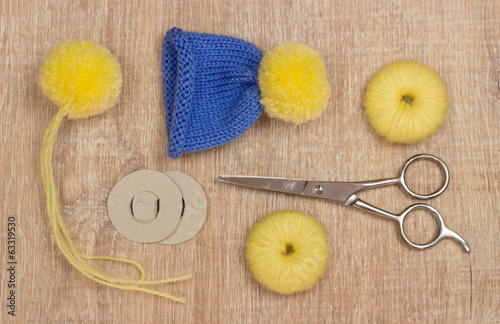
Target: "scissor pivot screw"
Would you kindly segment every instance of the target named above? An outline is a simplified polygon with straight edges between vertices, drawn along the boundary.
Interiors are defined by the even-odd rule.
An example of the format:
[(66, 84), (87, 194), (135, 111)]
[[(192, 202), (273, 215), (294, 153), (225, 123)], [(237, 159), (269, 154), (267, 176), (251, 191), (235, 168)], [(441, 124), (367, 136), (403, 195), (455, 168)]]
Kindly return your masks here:
[(314, 187), (313, 191), (316, 195), (320, 195), (324, 192), (324, 188), (320, 185), (318, 185)]

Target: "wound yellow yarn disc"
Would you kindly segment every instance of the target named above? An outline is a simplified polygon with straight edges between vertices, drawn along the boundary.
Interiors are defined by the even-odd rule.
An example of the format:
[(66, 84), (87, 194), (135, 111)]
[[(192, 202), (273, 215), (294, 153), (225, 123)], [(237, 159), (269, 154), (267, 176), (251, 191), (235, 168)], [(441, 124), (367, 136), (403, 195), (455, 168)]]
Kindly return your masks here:
[(391, 142), (404, 143), (410, 143), (422, 140), (435, 133), (444, 121), (448, 106), (448, 100), (445, 85), (438, 75), (428, 66), (414, 61), (398, 61), (383, 67), (374, 77), (368, 85), (364, 104), (370, 121), (377, 132)]
[(109, 50), (103, 46), (91, 41), (68, 41), (60, 44), (52, 48), (43, 60), (39, 76), (39, 83), (44, 94), (57, 105), (66, 112), (68, 118), (85, 118), (102, 113), (113, 105), (120, 93), (122, 84), (122, 76), (119, 63)]
[(296, 211), (282, 211), (268, 215), (254, 226), (249, 236), (246, 247), (246, 256), (251, 270), (258, 281), (270, 290), (283, 294), (291, 294), (309, 289), (323, 276), (329, 257), (329, 246), (326, 234), (321, 224), (309, 215)]
[(284, 43), (267, 52), (262, 59), (259, 71), (259, 85), (262, 97), (261, 101), (268, 115), (298, 124), (317, 118), (321, 115), (328, 103), (330, 92), (325, 65), (318, 52), (309, 46), (298, 43)]

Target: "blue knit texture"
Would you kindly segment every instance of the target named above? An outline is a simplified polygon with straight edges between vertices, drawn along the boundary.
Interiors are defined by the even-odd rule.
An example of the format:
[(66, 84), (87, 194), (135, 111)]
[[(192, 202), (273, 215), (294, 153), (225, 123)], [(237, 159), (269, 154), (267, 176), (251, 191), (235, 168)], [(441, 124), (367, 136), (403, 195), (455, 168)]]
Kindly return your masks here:
[(166, 111), (166, 124), (168, 139), (168, 155), (173, 158), (179, 158), (183, 153), (204, 150), (230, 142), (250, 128), (263, 112), (263, 107), (260, 103), (260, 91), (258, 85), (258, 70), (263, 54), (256, 46), (240, 39), (224, 36), (187, 32), (177, 28), (173, 28), (167, 32), (164, 40), (162, 60), (163, 70), (164, 100)]

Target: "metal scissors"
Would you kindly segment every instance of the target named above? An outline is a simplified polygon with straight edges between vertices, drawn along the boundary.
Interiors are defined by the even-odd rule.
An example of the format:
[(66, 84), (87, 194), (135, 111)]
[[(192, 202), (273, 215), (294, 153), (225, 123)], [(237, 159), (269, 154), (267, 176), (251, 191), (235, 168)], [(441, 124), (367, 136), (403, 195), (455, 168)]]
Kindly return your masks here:
[[(383, 210), (361, 200), (355, 194), (358, 192), (368, 189), (396, 184), (402, 186), (407, 193), (413, 197), (419, 199), (429, 199), (437, 196), (444, 192), (448, 185), (450, 176), (448, 169), (444, 162), (440, 159), (432, 155), (425, 154), (422, 154), (411, 157), (406, 163), (402, 169), (398, 177), (394, 178), (359, 182), (326, 182), (281, 178), (248, 176), (236, 175), (220, 175), (218, 180), (224, 182), (258, 189), (262, 189), (323, 199), (336, 203), (348, 206), (354, 206), (367, 211), (389, 219), (399, 223), (400, 232), (404, 240), (413, 247), (420, 249), (432, 247), (444, 238), (453, 238), (463, 245), (464, 249), (468, 252), (470, 251), (468, 244), (462, 237), (445, 226), (443, 219), (439, 212), (431, 206), (426, 204), (420, 203), (411, 205), (400, 214), (394, 214)], [(412, 163), (422, 159), (436, 161), (444, 173), (444, 180), (442, 186), (435, 192), (426, 195), (416, 193), (409, 188), (405, 180), (405, 176), (408, 168)], [(439, 225), (439, 231), (433, 240), (425, 244), (417, 244), (409, 240), (405, 233), (403, 224), (408, 214), (415, 209), (426, 209), (435, 217)]]

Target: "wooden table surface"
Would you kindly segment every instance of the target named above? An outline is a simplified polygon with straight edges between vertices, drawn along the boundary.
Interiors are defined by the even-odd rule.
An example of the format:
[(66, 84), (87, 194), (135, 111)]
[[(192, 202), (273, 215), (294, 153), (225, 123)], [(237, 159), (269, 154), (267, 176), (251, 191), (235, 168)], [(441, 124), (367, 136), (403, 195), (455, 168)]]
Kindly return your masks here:
[[(500, 2), (492, 0), (464, 1), (236, 1), (11, 1), (0, 2), (0, 155), (1, 235), (1, 321), (38, 322), (174, 322), (178, 323), (303, 322), (459, 322), (482, 323), (500, 321), (500, 153)], [(161, 45), (166, 31), (174, 26), (190, 31), (229, 35), (245, 39), (265, 51), (284, 41), (304, 42), (319, 50), (325, 61), (333, 94), (322, 118), (298, 127), (263, 115), (244, 135), (226, 145), (173, 160), (166, 155), (167, 142), (161, 76)], [(39, 162), (43, 131), (57, 109), (41, 92), (36, 80), (42, 57), (52, 46), (69, 39), (89, 39), (106, 45), (121, 63), (124, 79), (123, 90), (115, 107), (103, 115), (86, 120), (64, 121), (55, 146), (54, 169), (64, 219), (81, 253), (133, 258), (145, 265), (148, 279), (193, 273), (193, 280), (158, 288), (166, 292), (187, 297), (187, 304), (179, 304), (147, 294), (117, 290), (96, 284), (71, 267), (56, 246), (45, 209)], [(449, 227), (462, 235), (470, 243), (471, 253), (465, 253), (460, 245), (449, 239), (424, 252), (409, 247), (400, 237), (395, 223), (356, 210), (323, 201), (253, 190), (217, 183), (217, 174), (245, 174), (350, 181), (394, 176), (408, 157), (423, 152), (440, 156), (450, 167), (451, 181), (447, 192), (429, 202), (440, 211)], [(181, 170), (198, 180), (207, 193), (209, 205), (206, 225), (195, 238), (181, 245), (135, 244), (119, 235), (108, 219), (106, 197), (116, 181), (129, 172), (146, 168), (158, 170)], [(325, 226), (332, 252), (324, 277), (310, 290), (287, 297), (268, 291), (253, 279), (245, 259), (245, 244), (250, 228), (267, 214), (282, 209), (295, 209), (309, 213)], [(439, 132), (421, 143), (410, 145), (390, 144), (374, 132), (362, 106), (367, 83), (380, 67), (400, 59), (418, 60), (432, 67), (446, 83), (449, 97), (449, 112)], [(7, 217), (16, 218), (16, 318), (7, 315)], [(415, 201), (397, 188), (385, 188), (360, 194), (363, 199), (396, 213)], [(434, 226), (422, 225), (429, 217), (418, 213), (409, 224), (414, 240), (428, 239)], [(110, 274), (135, 278), (134, 268), (94, 261), (94, 265)], [(411, 176), (419, 188), (436, 183), (421, 180), (422, 176), (438, 176), (432, 165), (425, 164)]]

